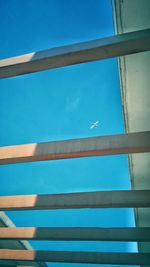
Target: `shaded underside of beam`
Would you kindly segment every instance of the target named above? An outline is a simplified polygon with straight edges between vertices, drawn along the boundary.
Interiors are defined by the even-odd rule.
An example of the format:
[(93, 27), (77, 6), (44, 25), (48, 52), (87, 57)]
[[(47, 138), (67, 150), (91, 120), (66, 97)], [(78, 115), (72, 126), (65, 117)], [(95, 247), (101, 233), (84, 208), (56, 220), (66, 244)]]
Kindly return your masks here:
[(53, 160), (70, 158), (74, 158), (92, 156), (97, 156), (119, 154), (124, 154), (135, 153), (150, 152), (150, 131), (146, 131), (148, 132), (144, 132), (125, 134), (108, 136), (104, 136), (76, 139), (61, 141), (55, 141), (39, 143), (27, 144), (23, 145), (9, 146), (0, 147), (0, 164), (10, 164), (15, 163), (28, 162), (48, 160)]
[[(17, 262), (9, 260), (5, 261), (7, 260), (0, 260), (0, 267), (35, 267), (35, 266), (34, 262), (28, 261), (17, 261)], [(45, 264), (44, 261), (43, 264)]]
[(150, 227), (140, 228), (92, 228), (84, 227), (86, 228), (81, 227), (71, 228), (73, 227), (68, 228), (62, 227), (48, 227), (42, 228), (44, 227), (18, 228), (14, 228), (16, 227), (12, 228), (0, 228), (0, 239), (19, 240), (17, 239), (26, 240), (53, 240), (76, 241), (141, 241), (145, 242), (146, 241), (150, 241)]
[(60, 47), (32, 53), (24, 55), (1, 60), (0, 65), (0, 78), (4, 78), (24, 74), (35, 72), (43, 70), (56, 68), (65, 66), (87, 62), (103, 59), (126, 55), (141, 52), (150, 50), (150, 30), (148, 29), (118, 35), (86, 42)]
[(57, 209), (68, 209), (91, 208), (112, 208), (117, 207), (115, 208), (132, 207), (150, 207), (150, 190), (132, 190), (128, 191), (127, 190), (123, 191), (101, 191), (95, 192), (73, 193), (62, 194), (40, 195), (28, 195), (6, 196), (0, 196), (0, 210), (24, 210)]
[(58, 262), (78, 263), (109, 264), (127, 264), (136, 265), (141, 264), (145, 265), (150, 264), (150, 253), (113, 253), (91, 252), (83, 252), (57, 251), (47, 251), (17, 250), (0, 250), (0, 259), (5, 260), (18, 260), (37, 261)]
[[(35, 263), (33, 262), (29, 261), (20, 261), (4, 260), (0, 260), (0, 267), (35, 267)], [(45, 264), (47, 267), (46, 263), (42, 262), (41, 261), (40, 264)], [(37, 263), (36, 261), (36, 265), (37, 264), (40, 262)]]

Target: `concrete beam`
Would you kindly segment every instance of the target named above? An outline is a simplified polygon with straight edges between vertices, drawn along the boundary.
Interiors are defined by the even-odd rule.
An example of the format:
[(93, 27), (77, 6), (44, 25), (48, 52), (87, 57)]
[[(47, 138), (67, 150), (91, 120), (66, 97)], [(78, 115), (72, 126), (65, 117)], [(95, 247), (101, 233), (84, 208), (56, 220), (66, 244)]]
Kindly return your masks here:
[(150, 29), (146, 30), (142, 30), (118, 35), (86, 42), (65, 46), (32, 53), (20, 56), (10, 58), (6, 59), (0, 61), (0, 78), (4, 78), (24, 74), (50, 69), (81, 63), (120, 56), (146, 51), (150, 50)]
[(0, 250), (0, 259), (5, 260), (16, 260), (37, 261), (56, 262), (77, 263), (81, 263), (102, 264), (123, 264), (138, 265), (143, 264), (141, 265), (146, 265), (150, 264), (150, 253), (113, 253), (91, 252), (83, 252), (57, 251), (46, 251), (24, 250)]
[(33, 263), (35, 262), (27, 261), (16, 261), (6, 260), (8, 261), (4, 260), (0, 260), (0, 267), (37, 267), (39, 263), (40, 264), (45, 264), (46, 266), (46, 263), (42, 262), (41, 263), (37, 262)]
[[(37, 261), (36, 263), (28, 261), (29, 262), (25, 261), (19, 261), (21, 262), (17, 261), (17, 262), (9, 260), (8, 261), (4, 260), (0, 260), (0, 267), (35, 267), (35, 266), (37, 267), (39, 263)], [(41, 264), (45, 264), (43, 261)]]
[(11, 262), (7, 263), (6, 261), (2, 261), (2, 265), (1, 263), (1, 259), (0, 262), (0, 267), (35, 267), (35, 265), (31, 265), (31, 263), (26, 263), (28, 262), (22, 263), (22, 260), (20, 264), (21, 265), (16, 265), (16, 263), (15, 262)]
[(150, 227), (140, 228), (106, 228), (78, 227), (74, 228), (70, 227), (71, 228), (61, 227), (31, 227), (29, 228), (0, 228), (0, 239), (7, 240), (20, 240), (18, 239), (25, 240), (48, 240), (75, 241), (130, 241), (141, 241), (145, 242), (150, 241)]
[(49, 160), (55, 160), (60, 159), (73, 158), (93, 156), (98, 156), (118, 154), (138, 153), (145, 152), (150, 152), (150, 131), (146, 131), (148, 132), (143, 132), (126, 134), (107, 136), (103, 136), (91, 138), (86, 138), (70, 140), (49, 142), (37, 143), (21, 145), (0, 147), (0, 164), (9, 164), (23, 162), (27, 162)]
[(62, 209), (68, 209), (91, 208), (112, 208), (135, 207), (150, 207), (150, 190), (140, 190), (130, 191), (124, 190), (126, 191), (105, 191), (95, 192), (73, 193), (62, 194), (40, 195), (28, 195), (6, 196), (0, 196), (0, 210), (31, 210)]

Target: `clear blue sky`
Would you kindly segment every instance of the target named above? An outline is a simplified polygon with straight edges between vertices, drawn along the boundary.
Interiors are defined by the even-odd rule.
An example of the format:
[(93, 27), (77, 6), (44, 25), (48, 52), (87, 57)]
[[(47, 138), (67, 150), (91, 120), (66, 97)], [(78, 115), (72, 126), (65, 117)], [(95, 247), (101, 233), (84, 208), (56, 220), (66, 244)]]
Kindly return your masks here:
[[(0, 80), (0, 146), (44, 141), (115, 134), (124, 133), (123, 119), (117, 65), (117, 59), (105, 60), (62, 68), (13, 78)], [(0, 57), (4, 58), (58, 46), (105, 37), (114, 34), (112, 15), (112, 8), (110, 0), (9, 0), (0, 0), (0, 30), (1, 34), (0, 43)], [(117, 156), (111, 156), (29, 163), (0, 166), (0, 176), (1, 182), (0, 195), (29, 194), (41, 194), (69, 192), (130, 189), (127, 157), (126, 154)], [(76, 226), (119, 227), (134, 226), (133, 209), (84, 209), (82, 210), (15, 212), (7, 213), (17, 226)], [(136, 251), (136, 243), (114, 242), (46, 242), (32, 242), (34, 249), (58, 250), (103, 251)], [(90, 122), (100, 120), (100, 126), (96, 129), (90, 130)], [(48, 266), (84, 266), (79, 264), (53, 264)]]

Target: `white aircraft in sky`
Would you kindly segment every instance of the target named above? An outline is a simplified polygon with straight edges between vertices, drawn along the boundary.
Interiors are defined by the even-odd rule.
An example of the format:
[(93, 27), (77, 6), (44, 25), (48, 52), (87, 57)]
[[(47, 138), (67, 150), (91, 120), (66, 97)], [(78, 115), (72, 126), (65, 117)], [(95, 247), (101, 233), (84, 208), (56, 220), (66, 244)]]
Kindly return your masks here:
[(92, 123), (90, 127), (90, 129), (97, 128), (99, 123), (99, 121), (95, 121), (97, 122)]

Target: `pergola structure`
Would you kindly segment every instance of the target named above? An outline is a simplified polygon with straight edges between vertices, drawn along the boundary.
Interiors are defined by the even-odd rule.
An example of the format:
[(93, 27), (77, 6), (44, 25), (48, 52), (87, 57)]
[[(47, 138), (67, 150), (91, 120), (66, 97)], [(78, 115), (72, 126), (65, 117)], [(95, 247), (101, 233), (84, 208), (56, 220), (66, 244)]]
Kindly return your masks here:
[[(150, 29), (116, 35), (111, 37), (92, 41), (33, 53), (12, 58), (1, 60), (0, 65), (0, 77), (5, 78), (69, 65), (132, 54), (150, 50)], [(73, 158), (82, 157), (98, 156), (119, 154), (142, 153), (150, 152), (150, 131), (142, 132), (100, 137), (86, 138), (71, 140), (22, 145), (2, 147), (0, 149), (0, 164), (10, 164), (24, 162)], [(77, 193), (40, 195), (32, 195), (0, 196), (0, 210), (4, 211), (7, 210), (13, 211), (18, 210), (36, 210), (55, 209), (98, 208), (143, 207), (141, 208), (150, 207), (150, 190), (133, 190), (129, 191), (110, 191)], [(0, 228), (0, 239), (5, 240), (74, 240), (82, 241), (84, 240), (115, 241), (150, 241), (150, 227), (122, 228), (54, 228), (47, 227), (45, 228), (19, 228)], [(13, 261), (23, 261), (22, 267), (25, 261), (32, 266), (32, 262), (40, 261), (73, 263), (110, 264), (139, 265), (150, 265), (150, 253), (123, 253), (97, 252), (47, 251), (0, 249), (0, 260), (9, 261), (13, 267)]]

